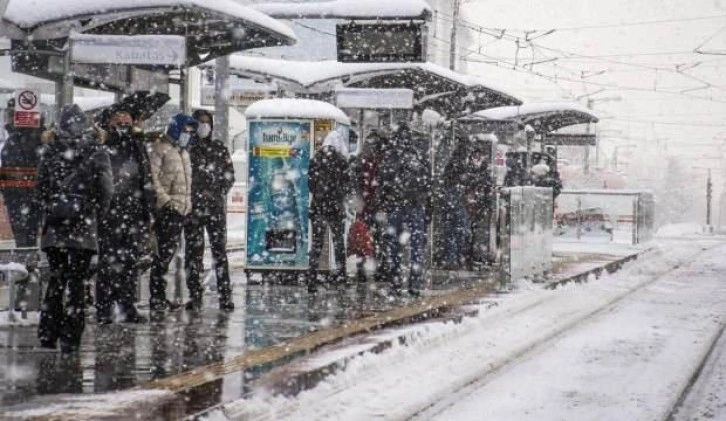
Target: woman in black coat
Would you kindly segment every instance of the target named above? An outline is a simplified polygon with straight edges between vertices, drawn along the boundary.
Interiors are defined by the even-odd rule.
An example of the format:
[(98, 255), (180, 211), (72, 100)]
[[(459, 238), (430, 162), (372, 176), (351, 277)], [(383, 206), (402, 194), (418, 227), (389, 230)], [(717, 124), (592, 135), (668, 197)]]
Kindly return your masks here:
[[(85, 130), (87, 122), (86, 117), (77, 104), (63, 109), (56, 138), (41, 161), (38, 171), (36, 188), (44, 219), (41, 236), (41, 248), (47, 255), (51, 274), (42, 309), (38, 334), (42, 347), (55, 348), (59, 339), (63, 352), (71, 352), (79, 348), (84, 325), (85, 309), (84, 286), (92, 256), (97, 253), (97, 221), (109, 207), (113, 192), (113, 178), (109, 156), (104, 148), (94, 143), (94, 139)], [(64, 293), (67, 287), (69, 299), (64, 306)]]

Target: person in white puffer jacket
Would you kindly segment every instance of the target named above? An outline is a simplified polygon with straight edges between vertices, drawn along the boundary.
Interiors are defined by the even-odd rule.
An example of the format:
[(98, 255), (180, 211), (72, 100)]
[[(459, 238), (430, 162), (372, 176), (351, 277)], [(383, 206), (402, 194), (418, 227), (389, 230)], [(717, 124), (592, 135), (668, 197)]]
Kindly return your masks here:
[(151, 166), (152, 178), (156, 195), (156, 218), (154, 226), (157, 242), (157, 246), (150, 277), (150, 306), (152, 311), (176, 310), (180, 304), (170, 302), (166, 297), (166, 282), (164, 278), (170, 263), (180, 243), (185, 219), (191, 212), (192, 167), (188, 150), (197, 138), (198, 123), (191, 115), (179, 114), (172, 118), (165, 135), (159, 135), (146, 144)]

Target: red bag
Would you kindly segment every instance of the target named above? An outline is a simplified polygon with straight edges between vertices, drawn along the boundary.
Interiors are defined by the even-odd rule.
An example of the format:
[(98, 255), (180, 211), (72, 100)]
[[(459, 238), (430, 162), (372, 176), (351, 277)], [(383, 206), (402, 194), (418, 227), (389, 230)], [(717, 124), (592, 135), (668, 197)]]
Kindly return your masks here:
[(357, 219), (350, 227), (348, 238), (348, 256), (370, 257), (374, 257), (375, 253), (371, 236), (365, 223), (361, 219)]

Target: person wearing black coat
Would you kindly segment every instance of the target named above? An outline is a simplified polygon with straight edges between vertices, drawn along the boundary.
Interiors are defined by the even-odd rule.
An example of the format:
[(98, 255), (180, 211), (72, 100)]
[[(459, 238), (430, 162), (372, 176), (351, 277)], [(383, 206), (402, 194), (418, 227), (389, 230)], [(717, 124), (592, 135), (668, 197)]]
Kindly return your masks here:
[(16, 128), (13, 124), (13, 116), (14, 98), (8, 102), (8, 109), (6, 129), (9, 135), (1, 152), (2, 169), (0, 167), (0, 187), (8, 214), (15, 242), (17, 247), (38, 247), (37, 242), (41, 219), (38, 207), (34, 200), (33, 190), (35, 186), (37, 169), (43, 149), (41, 135), (44, 130), (41, 123), (41, 128)]
[[(75, 351), (79, 348), (85, 321), (84, 279), (88, 276), (89, 265), (98, 248), (98, 220), (109, 208), (114, 189), (113, 178), (109, 156), (104, 147), (94, 144), (94, 139), (85, 130), (87, 122), (85, 115), (77, 105), (63, 108), (56, 138), (41, 161), (38, 172), (36, 189), (44, 220), (41, 235), (41, 249), (46, 253), (50, 268), (50, 277), (42, 308), (38, 334), (42, 347), (55, 348), (59, 339), (63, 352)], [(68, 289), (68, 300), (65, 293)]]
[(204, 239), (205, 229), (208, 235), (215, 267), (220, 310), (230, 311), (234, 309), (230, 282), (229, 267), (226, 249), (227, 236), (226, 213), (226, 197), (235, 182), (233, 165), (228, 149), (221, 141), (212, 138), (213, 116), (207, 110), (198, 110), (192, 115), (199, 123), (198, 132), (199, 141), (189, 149), (192, 168), (192, 210), (184, 225), (185, 245), (185, 267), (187, 275), (186, 281), (190, 296), (190, 300), (186, 307), (190, 310), (199, 310), (202, 306), (203, 289), (200, 278), (203, 271)]
[(311, 195), (310, 217), (312, 232), (310, 259), (310, 275), (308, 279), (308, 288), (310, 292), (315, 292), (317, 283), (317, 273), (325, 237), (329, 228), (332, 234), (335, 260), (338, 279), (344, 279), (346, 271), (346, 258), (344, 238), (344, 231), (345, 209), (344, 203), (346, 196), (350, 191), (350, 174), (348, 161), (344, 154), (344, 148), (342, 136), (336, 132), (331, 132), (326, 138), (322, 147), (315, 155), (311, 161), (309, 169), (309, 184)]
[(108, 212), (102, 217), (99, 229), (99, 266), (96, 279), (96, 297), (97, 319), (100, 324), (112, 323), (114, 306), (118, 305), (121, 312), (123, 321), (136, 323), (145, 321), (134, 305), (135, 292), (138, 280), (138, 264), (144, 252), (149, 233), (154, 194), (150, 163), (145, 151), (142, 137), (132, 132), (133, 119), (130, 112), (120, 110), (113, 113), (109, 123), (109, 133), (105, 145), (109, 154), (114, 180), (114, 194)]

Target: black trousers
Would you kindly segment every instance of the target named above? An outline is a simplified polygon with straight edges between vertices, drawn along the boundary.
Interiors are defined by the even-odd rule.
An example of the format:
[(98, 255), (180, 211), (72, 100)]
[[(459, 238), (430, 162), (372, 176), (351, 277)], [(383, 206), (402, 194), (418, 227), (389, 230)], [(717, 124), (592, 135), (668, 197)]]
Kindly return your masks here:
[(310, 255), (310, 272), (316, 272), (319, 267), (319, 261), (328, 227), (332, 234), (335, 261), (338, 274), (344, 274), (346, 270), (346, 258), (344, 238), (344, 221), (345, 215), (343, 210), (322, 210), (311, 209), (310, 216), (312, 233), (312, 243)]
[[(47, 255), (51, 273), (41, 312), (38, 336), (43, 345), (54, 346), (59, 339), (64, 344), (77, 347), (80, 343), (85, 324), (85, 304), (84, 281), (87, 277), (90, 264), (94, 252), (87, 250), (60, 248), (50, 248), (45, 250)], [(64, 294), (68, 288), (68, 301), (64, 305)]]
[(202, 301), (203, 288), (200, 280), (203, 269), (203, 260), (205, 241), (204, 234), (206, 230), (210, 243), (215, 270), (220, 301), (231, 301), (231, 291), (228, 258), (226, 249), (227, 237), (227, 231), (226, 210), (223, 202), (193, 212), (191, 217), (187, 219), (184, 229), (185, 243), (185, 257), (186, 281), (191, 300), (196, 301)]
[(17, 247), (37, 247), (38, 234), (40, 226), (41, 218), (40, 212), (33, 200), (34, 194), (32, 189), (16, 188), (14, 189), (7, 189), (3, 194), (3, 199), (7, 209), (15, 242)]
[(98, 269), (96, 280), (96, 305), (98, 317), (110, 317), (114, 304), (118, 304), (123, 312), (127, 314), (134, 312), (134, 301), (139, 274), (137, 264), (141, 256), (141, 245), (137, 243), (143, 240), (140, 234), (134, 237), (114, 235), (114, 233), (104, 232), (109, 227), (104, 227), (99, 236), (99, 246)]
[(155, 225), (155, 231), (157, 242), (157, 247), (150, 275), (150, 303), (152, 307), (159, 305), (163, 305), (166, 301), (166, 281), (164, 276), (167, 272), (172, 259), (180, 244), (185, 217), (170, 207), (164, 207), (159, 211)]

